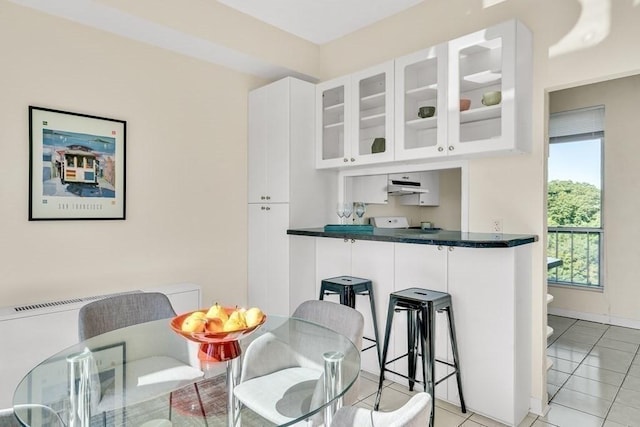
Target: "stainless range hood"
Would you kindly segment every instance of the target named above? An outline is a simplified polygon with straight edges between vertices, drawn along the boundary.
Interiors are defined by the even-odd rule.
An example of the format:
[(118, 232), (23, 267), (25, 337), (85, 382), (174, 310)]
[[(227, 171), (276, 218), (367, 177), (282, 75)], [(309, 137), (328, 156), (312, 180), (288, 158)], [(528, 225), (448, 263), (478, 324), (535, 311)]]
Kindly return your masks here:
[(429, 193), (428, 189), (424, 187), (420, 180), (420, 174), (416, 173), (411, 173), (409, 174), (388, 174), (388, 180), (387, 191), (389, 195), (397, 196), (414, 194)]

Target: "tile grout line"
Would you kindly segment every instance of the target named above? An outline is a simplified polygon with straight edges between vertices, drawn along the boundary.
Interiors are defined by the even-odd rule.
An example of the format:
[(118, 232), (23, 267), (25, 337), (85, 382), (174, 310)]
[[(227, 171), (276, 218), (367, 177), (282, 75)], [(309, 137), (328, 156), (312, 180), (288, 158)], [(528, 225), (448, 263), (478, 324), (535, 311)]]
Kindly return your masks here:
[(622, 387), (628, 376), (632, 366), (633, 366), (633, 362), (638, 355), (640, 350), (640, 345), (639, 348), (635, 350), (634, 356), (625, 374), (621, 384), (617, 391), (615, 395), (611, 406), (607, 412), (605, 419), (605, 423), (608, 418), (614, 403), (622, 389)]

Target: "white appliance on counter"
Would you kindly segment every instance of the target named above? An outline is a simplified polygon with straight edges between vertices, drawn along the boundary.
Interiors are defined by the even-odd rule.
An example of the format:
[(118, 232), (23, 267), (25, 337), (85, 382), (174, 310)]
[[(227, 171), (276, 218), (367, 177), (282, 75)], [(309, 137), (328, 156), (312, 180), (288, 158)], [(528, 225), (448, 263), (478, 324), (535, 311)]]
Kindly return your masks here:
[(407, 218), (403, 216), (384, 216), (380, 217), (371, 217), (370, 221), (373, 226), (377, 228), (395, 228), (393, 229), (402, 228), (409, 228), (409, 224)]

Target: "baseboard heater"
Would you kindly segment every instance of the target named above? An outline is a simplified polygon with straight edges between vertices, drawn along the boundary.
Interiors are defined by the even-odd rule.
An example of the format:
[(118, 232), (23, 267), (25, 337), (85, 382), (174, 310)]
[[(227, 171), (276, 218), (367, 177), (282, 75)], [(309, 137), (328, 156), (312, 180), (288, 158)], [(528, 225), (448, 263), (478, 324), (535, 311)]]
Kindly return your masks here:
[(12, 407), (13, 393), (17, 385), (30, 370), (46, 358), (78, 342), (78, 312), (81, 307), (90, 302), (112, 296), (126, 293), (155, 291), (164, 293), (168, 296), (176, 312), (180, 313), (200, 308), (201, 304), (201, 290), (199, 285), (184, 283), (155, 288), (61, 300), (46, 301), (38, 303), (4, 307), (0, 307), (0, 376), (0, 408)]

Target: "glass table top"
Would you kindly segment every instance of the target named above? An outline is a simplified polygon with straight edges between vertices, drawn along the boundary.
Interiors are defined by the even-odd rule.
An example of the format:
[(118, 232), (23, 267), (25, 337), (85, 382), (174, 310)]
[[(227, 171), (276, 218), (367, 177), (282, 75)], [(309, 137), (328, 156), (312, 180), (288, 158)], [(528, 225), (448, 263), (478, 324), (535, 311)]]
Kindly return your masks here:
[[(227, 362), (204, 360), (199, 344), (185, 339), (170, 328), (169, 319), (145, 323), (109, 332), (77, 344), (49, 357), (28, 373), (14, 392), (14, 413), (26, 426), (139, 426), (154, 419), (171, 419), (174, 425), (242, 426), (263, 425), (290, 425), (313, 416), (322, 416), (327, 407), (343, 396), (360, 374), (360, 356), (358, 350), (346, 337), (326, 328), (300, 319), (268, 316), (267, 321), (253, 333), (238, 340), (241, 355)], [(236, 401), (232, 410), (234, 387), (241, 385), (243, 373), (260, 371), (264, 366), (280, 358), (283, 348), (305, 367), (321, 385), (325, 375), (325, 357), (329, 354), (340, 354), (338, 381), (332, 381), (333, 394), (331, 398), (309, 399), (294, 413), (287, 413), (288, 421), (272, 423)], [(243, 357), (254, 341), (254, 348), (267, 341), (279, 343), (266, 357)], [(228, 411), (238, 412), (231, 418)], [(291, 396), (281, 396), (284, 401)]]

